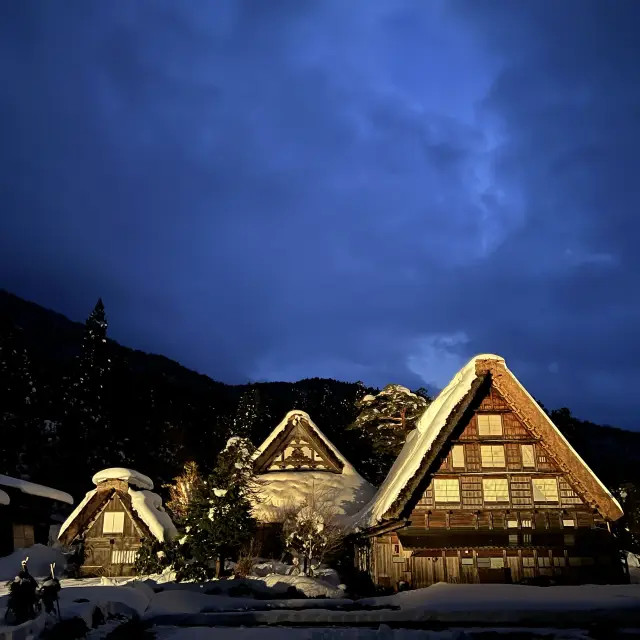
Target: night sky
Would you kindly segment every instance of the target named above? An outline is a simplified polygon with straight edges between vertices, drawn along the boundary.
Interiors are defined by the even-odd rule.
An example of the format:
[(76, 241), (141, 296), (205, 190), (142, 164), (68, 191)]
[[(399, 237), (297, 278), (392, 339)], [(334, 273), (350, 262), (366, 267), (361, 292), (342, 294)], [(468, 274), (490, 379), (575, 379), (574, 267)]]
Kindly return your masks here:
[(640, 380), (640, 240), (640, 2), (636, 0), (414, 0), (140, 0), (5, 0), (0, 7), (0, 287), (83, 321), (100, 295), (106, 303), (111, 337), (128, 346), (166, 355), (193, 369), (230, 383), (324, 376), (381, 386), (390, 382), (440, 388), (472, 354), (498, 353), (535, 396), (549, 408), (567, 406), (584, 419), (635, 428)]

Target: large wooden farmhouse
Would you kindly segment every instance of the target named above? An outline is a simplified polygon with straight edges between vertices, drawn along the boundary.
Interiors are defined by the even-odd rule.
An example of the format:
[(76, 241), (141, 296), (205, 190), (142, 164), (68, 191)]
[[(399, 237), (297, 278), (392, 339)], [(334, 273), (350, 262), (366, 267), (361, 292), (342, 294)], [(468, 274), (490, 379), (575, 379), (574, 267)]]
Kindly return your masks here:
[(401, 581), (418, 588), (438, 582), (519, 582), (544, 576), (568, 583), (600, 583), (625, 581), (620, 559), (609, 525), (623, 515), (620, 505), (569, 444), (549, 418), (510, 371), (501, 357), (481, 354), (470, 361), (431, 404), (408, 437), (402, 451), (373, 500), (353, 520), (359, 535), (359, 564), (379, 584), (395, 588)]
[(169, 516), (164, 510), (160, 496), (152, 492), (153, 484), (150, 478), (135, 471), (122, 468), (110, 468), (97, 473), (92, 479), (97, 488), (89, 492), (61, 527), (58, 538), (62, 545), (79, 547), (80, 562), (79, 573), (85, 576), (122, 576), (133, 575), (136, 555), (144, 539), (152, 536), (161, 541), (167, 541), (175, 536), (177, 532)]
[(337, 519), (350, 517), (365, 506), (374, 494), (375, 490), (355, 469), (313, 422), (309, 415), (303, 411), (293, 410), (287, 414), (255, 452), (254, 457), (254, 468), (257, 475), (258, 485), (257, 499), (254, 503), (253, 510), (254, 515), (261, 525), (262, 554), (269, 555), (281, 551), (278, 542), (281, 525), (286, 515), (306, 502), (315, 501)]
[(0, 556), (7, 555), (13, 551), (22, 548), (27, 548), (35, 544), (47, 544), (49, 540), (49, 529), (62, 521), (58, 511), (68, 505), (73, 505), (73, 498), (67, 493), (42, 485), (21, 479), (0, 474)]

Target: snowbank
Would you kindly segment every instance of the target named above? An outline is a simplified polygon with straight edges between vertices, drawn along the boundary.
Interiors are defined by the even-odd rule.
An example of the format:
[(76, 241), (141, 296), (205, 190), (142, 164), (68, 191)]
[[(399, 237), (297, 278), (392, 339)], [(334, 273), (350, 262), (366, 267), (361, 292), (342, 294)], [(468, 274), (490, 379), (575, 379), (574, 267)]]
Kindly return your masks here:
[(42, 485), (0, 474), (0, 485), (7, 487), (14, 488), (22, 492), (27, 494), (59, 501), (72, 505), (74, 502), (72, 496), (67, 493)]
[(0, 490), (0, 505), (9, 505), (10, 503), (10, 498), (8, 494), (2, 490)]
[(152, 534), (160, 541), (168, 541), (177, 536), (177, 531), (170, 517), (162, 505), (162, 500), (160, 496), (147, 490), (137, 491), (129, 487), (128, 492), (131, 498), (133, 508), (142, 520), (149, 528)]
[(129, 484), (145, 490), (153, 490), (154, 486), (152, 480), (147, 476), (134, 470), (118, 467), (105, 469), (96, 473), (93, 477), (92, 482), (96, 485), (104, 481), (116, 479), (125, 481)]
[(36, 544), (28, 548), (15, 550), (11, 555), (0, 558), (0, 581), (6, 581), (11, 580), (17, 575), (21, 568), (21, 561), (28, 557), (28, 567), (29, 571), (33, 576), (38, 578), (50, 575), (50, 564), (55, 562), (56, 566), (55, 571), (57, 575), (61, 574), (66, 565), (66, 558), (59, 549), (55, 549), (41, 544)]

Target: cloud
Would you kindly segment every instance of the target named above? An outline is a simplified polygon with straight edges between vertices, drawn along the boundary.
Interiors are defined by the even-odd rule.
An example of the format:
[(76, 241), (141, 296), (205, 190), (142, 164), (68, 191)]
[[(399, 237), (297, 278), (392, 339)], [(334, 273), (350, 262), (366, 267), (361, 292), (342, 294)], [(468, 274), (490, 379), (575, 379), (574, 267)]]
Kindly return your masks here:
[(637, 89), (630, 79), (635, 67), (630, 28), (617, 32), (615, 11), (591, 4), (510, 2), (282, 1), (266, 9), (260, 2), (142, 1), (130, 4), (67, 2), (63, 8), (25, 2), (6, 7), (0, 26), (0, 71), (7, 80), (0, 88), (0, 191), (7, 214), (0, 221), (0, 264), (9, 288), (80, 319), (100, 294), (105, 298), (113, 337), (133, 346), (165, 354), (199, 370), (231, 382), (326, 375), (370, 383), (441, 384), (473, 352), (500, 352), (547, 405), (567, 404), (599, 416), (618, 414), (596, 398), (601, 371), (622, 381), (637, 355), (628, 343), (638, 316), (628, 290), (637, 266), (633, 230), (638, 191), (633, 169), (637, 143)]

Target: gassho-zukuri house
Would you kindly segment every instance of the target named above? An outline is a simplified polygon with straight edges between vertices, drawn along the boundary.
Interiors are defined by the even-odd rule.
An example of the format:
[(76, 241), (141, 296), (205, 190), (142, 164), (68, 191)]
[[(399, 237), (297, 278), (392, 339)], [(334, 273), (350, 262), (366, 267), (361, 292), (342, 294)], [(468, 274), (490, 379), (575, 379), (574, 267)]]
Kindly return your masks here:
[(403, 581), (416, 588), (439, 582), (516, 582), (545, 575), (567, 583), (600, 583), (623, 582), (627, 579), (609, 525), (624, 515), (619, 503), (589, 468), (498, 355), (478, 355), (462, 368), (421, 416), (385, 480), (369, 504), (352, 518), (352, 528), (357, 533), (358, 565), (378, 584), (394, 588)]
[(294, 410), (288, 413), (258, 448), (253, 456), (254, 468), (257, 479), (257, 499), (253, 506), (253, 514), (260, 524), (259, 534), (262, 556), (277, 555), (280, 551), (280, 532), (283, 521), (287, 514), (311, 500), (330, 506), (331, 516), (345, 522), (368, 503), (375, 493), (375, 488), (364, 479), (304, 411)]
[(161, 497), (152, 491), (154, 486), (150, 478), (136, 471), (124, 468), (109, 468), (95, 474), (92, 479), (97, 488), (90, 491), (62, 525), (58, 537), (59, 542), (66, 546), (78, 545), (82, 548), (80, 574), (86, 576), (124, 576), (133, 575), (136, 555), (145, 538), (153, 537), (164, 542), (174, 538), (177, 534), (174, 524), (163, 506)]

